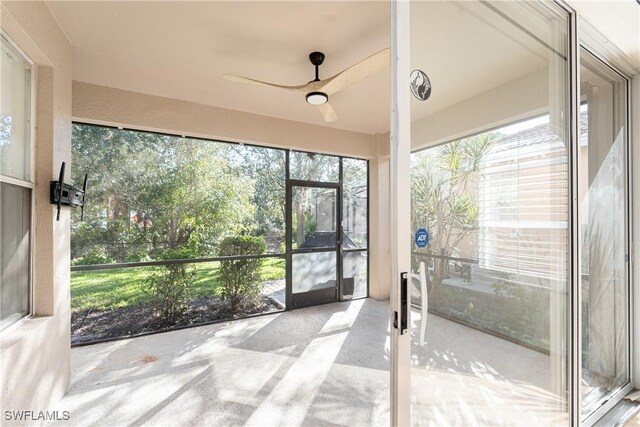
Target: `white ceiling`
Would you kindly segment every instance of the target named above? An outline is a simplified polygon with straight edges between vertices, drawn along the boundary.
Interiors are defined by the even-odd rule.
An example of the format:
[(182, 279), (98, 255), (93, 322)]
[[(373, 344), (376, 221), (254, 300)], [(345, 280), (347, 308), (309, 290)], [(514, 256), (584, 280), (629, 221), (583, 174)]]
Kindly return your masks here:
[(604, 36), (608, 42), (612, 42), (615, 46), (631, 58), (632, 62), (636, 69), (640, 69), (640, 2), (636, 0), (571, 0), (570, 4), (577, 10), (584, 19), (594, 25)]
[[(231, 73), (287, 85), (303, 84), (313, 79), (313, 68), (307, 58), (309, 52), (321, 49), (327, 56), (319, 77), (329, 77), (356, 62), (390, 45), (389, 3), (385, 1), (305, 1), (285, 2), (263, 1), (252, 2), (94, 1), (48, 1), (49, 7), (73, 46), (73, 79), (85, 82), (309, 123), (325, 125), (319, 113), (300, 96), (270, 88), (229, 82), (222, 78), (222, 73)], [(430, 76), (433, 87), (432, 99), (415, 106), (414, 119), (440, 110), (532, 72), (547, 64), (535, 43), (478, 2), (416, 2), (412, 14), (412, 66), (421, 68)], [(334, 95), (331, 101), (340, 119), (327, 126), (369, 133), (382, 133), (389, 130), (389, 74), (388, 69)]]
[[(73, 78), (80, 81), (309, 123), (325, 124), (316, 108), (306, 103), (303, 96), (269, 88), (235, 83), (223, 79), (222, 73), (232, 73), (286, 85), (303, 85), (314, 78), (314, 70), (308, 59), (310, 51), (319, 50), (326, 54), (325, 62), (320, 69), (320, 78), (328, 77), (382, 49), (389, 47), (389, 4), (385, 2), (324, 2), (307, 1), (285, 2), (217, 2), (211, 1), (189, 2), (82, 1), (78, 2), (50, 1), (48, 6), (73, 46)], [(340, 118), (329, 126), (371, 133), (386, 132), (389, 127), (389, 71), (383, 71), (332, 96), (331, 102)]]

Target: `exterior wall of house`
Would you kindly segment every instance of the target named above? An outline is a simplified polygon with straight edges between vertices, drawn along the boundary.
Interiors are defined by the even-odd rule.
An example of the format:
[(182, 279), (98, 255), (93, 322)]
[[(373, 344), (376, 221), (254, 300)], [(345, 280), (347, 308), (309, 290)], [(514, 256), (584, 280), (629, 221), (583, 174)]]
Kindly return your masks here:
[(70, 371), (69, 242), (69, 211), (63, 208), (59, 222), (55, 218), (55, 207), (49, 203), (49, 182), (56, 178), (62, 161), (70, 162), (72, 57), (70, 45), (43, 2), (3, 1), (1, 7), (1, 27), (34, 63), (36, 99), (35, 108), (36, 123), (35, 142), (35, 186), (33, 287), (34, 301), (32, 311), (34, 315), (0, 333), (0, 406), (2, 414), (7, 410), (43, 410), (61, 399), (68, 387)]

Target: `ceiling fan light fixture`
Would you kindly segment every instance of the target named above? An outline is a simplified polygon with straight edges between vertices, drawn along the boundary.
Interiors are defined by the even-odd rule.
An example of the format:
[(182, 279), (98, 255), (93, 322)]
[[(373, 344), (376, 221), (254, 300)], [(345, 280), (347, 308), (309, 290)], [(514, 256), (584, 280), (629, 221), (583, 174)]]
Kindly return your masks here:
[(313, 105), (320, 105), (324, 104), (329, 101), (328, 100), (328, 95), (322, 92), (311, 92), (306, 95), (306, 102)]

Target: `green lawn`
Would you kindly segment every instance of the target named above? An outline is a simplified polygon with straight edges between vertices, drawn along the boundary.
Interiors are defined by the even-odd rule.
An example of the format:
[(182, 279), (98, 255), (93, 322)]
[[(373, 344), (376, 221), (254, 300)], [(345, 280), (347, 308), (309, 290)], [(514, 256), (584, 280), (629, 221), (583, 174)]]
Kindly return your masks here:
[[(71, 304), (72, 312), (91, 308), (100, 309), (107, 309), (131, 306), (148, 301), (148, 297), (144, 292), (142, 286), (147, 277), (153, 272), (163, 267), (137, 267), (109, 270), (71, 272)], [(192, 297), (197, 298), (215, 295), (219, 285), (218, 274), (219, 262), (193, 264), (197, 273), (192, 289)], [(263, 260), (262, 271), (264, 280), (284, 279), (285, 275), (285, 260), (280, 258), (268, 258)]]

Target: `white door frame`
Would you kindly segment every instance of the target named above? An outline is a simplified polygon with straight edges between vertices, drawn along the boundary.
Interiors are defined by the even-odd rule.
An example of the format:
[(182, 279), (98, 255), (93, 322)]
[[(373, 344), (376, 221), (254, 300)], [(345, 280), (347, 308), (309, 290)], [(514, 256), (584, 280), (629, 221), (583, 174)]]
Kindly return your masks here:
[[(410, 57), (410, 2), (406, 0), (391, 0), (391, 101), (390, 163), (391, 171), (390, 193), (391, 251), (390, 336), (391, 345), (390, 352), (390, 390), (391, 394), (390, 405), (390, 426), (410, 426), (410, 341), (410, 311), (407, 306), (407, 329), (405, 334), (398, 323), (401, 311), (400, 284), (400, 274), (410, 270), (410, 180), (411, 130), (409, 75)], [(398, 319), (397, 329), (394, 325), (394, 318)], [(406, 299), (409, 307), (410, 294)]]

